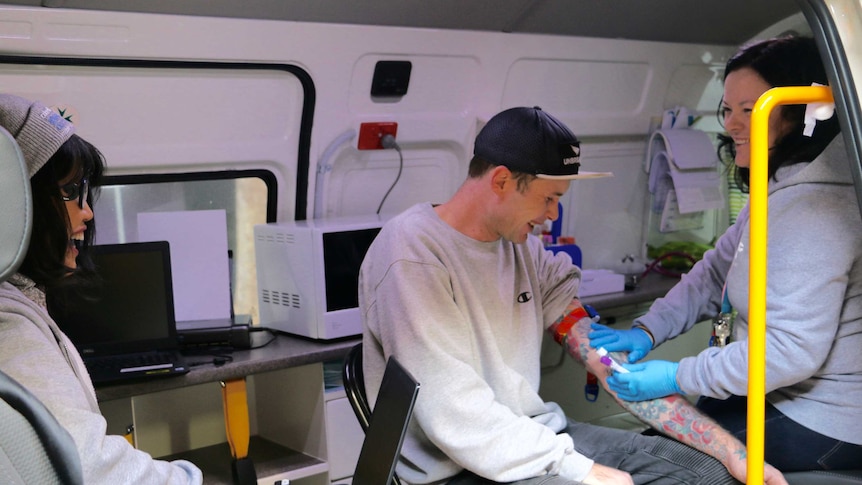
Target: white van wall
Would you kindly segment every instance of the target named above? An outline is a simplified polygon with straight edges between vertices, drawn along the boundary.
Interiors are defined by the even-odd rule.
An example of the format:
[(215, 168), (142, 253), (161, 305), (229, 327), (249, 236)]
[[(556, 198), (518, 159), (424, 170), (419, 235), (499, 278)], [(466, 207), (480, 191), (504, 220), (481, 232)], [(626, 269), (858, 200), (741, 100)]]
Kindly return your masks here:
[[(463, 181), (476, 132), (496, 111), (516, 105), (538, 105), (565, 121), (583, 140), (582, 161), (584, 170), (613, 170), (617, 176), (608, 180), (575, 182), (566, 202), (564, 231), (577, 237), (583, 249), (586, 267), (605, 267), (626, 253), (639, 252), (646, 180), (640, 168), (650, 128), (663, 109), (681, 105), (711, 114), (717, 105), (715, 77), (734, 46), (691, 45), (536, 35), (191, 17), (0, 6), (0, 55), (111, 59), (266, 63), (298, 66), (310, 75), (315, 92), (307, 218), (317, 213), (326, 217), (374, 212), (397, 173), (398, 158), (394, 150), (358, 151), (354, 134), (362, 122), (397, 121), (397, 139), (404, 157), (404, 172), (382, 211), (397, 212), (418, 201), (443, 202)], [(133, 70), (121, 73), (134, 79), (124, 86), (140, 86), (141, 90), (112, 91), (119, 76), (92, 68), (67, 68), (53, 77), (35, 66), (29, 71), (5, 64), (0, 69), (4, 90), (61, 103), (69, 92), (77, 93), (76, 103), (87, 106), (87, 116), (80, 119), (79, 132), (104, 150), (111, 174), (263, 168), (275, 171), (278, 181), (278, 220), (294, 218), (297, 145), (302, 91), (290, 76), (231, 74), (215, 71), (196, 77)], [(397, 102), (377, 102), (369, 96), (372, 74), (377, 60), (409, 60), (413, 65), (408, 93)], [(315, 196), (317, 165), (323, 166), (321, 193)]]

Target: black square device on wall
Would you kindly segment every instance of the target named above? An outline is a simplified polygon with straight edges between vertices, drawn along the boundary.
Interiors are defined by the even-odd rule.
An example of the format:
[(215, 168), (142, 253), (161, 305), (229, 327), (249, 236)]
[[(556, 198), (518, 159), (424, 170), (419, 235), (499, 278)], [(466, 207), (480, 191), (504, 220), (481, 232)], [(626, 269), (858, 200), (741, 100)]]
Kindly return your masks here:
[(378, 61), (374, 71), (371, 89), (371, 97), (401, 97), (407, 93), (412, 65), (411, 61)]

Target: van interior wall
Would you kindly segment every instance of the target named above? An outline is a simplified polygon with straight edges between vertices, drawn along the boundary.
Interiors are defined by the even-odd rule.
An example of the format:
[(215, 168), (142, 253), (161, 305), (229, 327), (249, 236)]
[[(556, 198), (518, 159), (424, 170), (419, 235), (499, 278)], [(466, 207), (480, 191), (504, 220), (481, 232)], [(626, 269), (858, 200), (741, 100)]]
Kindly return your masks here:
[[(495, 112), (517, 105), (537, 105), (564, 120), (583, 141), (582, 169), (615, 172), (611, 179), (574, 182), (566, 199), (564, 232), (576, 236), (583, 250), (585, 267), (606, 267), (622, 255), (640, 252), (646, 177), (641, 168), (648, 134), (663, 110), (677, 105), (712, 115), (720, 99), (720, 68), (736, 46), (684, 44), (523, 34), (392, 27), (382, 27), (0, 6), (3, 20), (1, 55), (189, 62), (248, 63), (297, 66), (309, 75), (314, 85), (313, 118), (309, 151), (308, 218), (374, 213), (398, 172), (399, 159), (395, 150), (358, 150), (356, 134), (362, 122), (395, 122), (404, 165), (402, 174), (381, 212), (398, 212), (419, 201), (444, 202), (463, 181), (477, 131)], [(79, 122), (79, 132), (104, 150), (111, 174), (202, 171), (263, 168), (273, 171), (278, 179), (278, 220), (294, 218), (300, 114), (306, 95), (291, 76), (272, 72), (209, 71), (196, 73), (128, 69), (108, 72), (85, 65), (51, 70), (2, 65), (0, 69), (4, 90), (54, 103), (73, 102), (87, 113)], [(402, 59), (412, 63), (408, 92), (398, 99), (372, 99), (369, 87), (377, 61)]]
[[(641, 254), (647, 197), (647, 175), (642, 169), (649, 134), (664, 110), (682, 105), (711, 119), (719, 102), (721, 69), (737, 45), (703, 45), (435, 29), (380, 27), (22, 7), (0, 4), (0, 57), (81, 59), (77, 67), (0, 62), (0, 83), (4, 91), (76, 108), (78, 132), (104, 151), (112, 175), (257, 169), (272, 170), (277, 180), (277, 221), (294, 219), (300, 147), (301, 112), (307, 102), (314, 111), (309, 142), (307, 218), (373, 213), (397, 175), (399, 159), (393, 150), (357, 150), (357, 133), (362, 122), (397, 122), (405, 169), (381, 211), (398, 212), (419, 201), (444, 202), (464, 180), (475, 134), (495, 112), (517, 105), (537, 105), (564, 120), (582, 140), (583, 170), (615, 172), (611, 179), (575, 181), (564, 199), (563, 233), (577, 238), (586, 268), (613, 267), (624, 254)], [(604, 392), (592, 406), (580, 394), (585, 372), (553, 346), (545, 350), (544, 363), (563, 362), (546, 370), (541, 391), (546, 398), (558, 401), (571, 417), (586, 421), (616, 415), (620, 411)], [(93, 59), (182, 63), (266, 64), (297, 67), (312, 79), (314, 100), (308, 98), (294, 75), (278, 70), (132, 68), (113, 69), (88, 64)], [(372, 99), (369, 92), (375, 65), (380, 60), (406, 60), (412, 63), (409, 91), (399, 99)], [(766, 37), (790, 30), (805, 32), (807, 25), (797, 14), (756, 37)], [(218, 426), (204, 426), (208, 434), (189, 438), (194, 447), (222, 442), (224, 434)], [(694, 341), (673, 343), (674, 358), (695, 352), (707, 339), (695, 336)], [(217, 398), (209, 412), (195, 412), (216, 419), (222, 414)], [(624, 327), (642, 307), (617, 316)], [(173, 448), (190, 447), (159, 436)], [(174, 203), (165, 200), (165, 210), (173, 210)], [(715, 123), (703, 129), (718, 131)]]
[[(420, 56), (405, 55), (413, 64), (410, 89), (399, 102), (380, 104), (368, 95), (368, 85), (375, 61), (399, 56), (373, 56), (361, 59), (353, 73), (350, 104), (352, 113), (367, 113), (364, 121), (396, 121), (404, 163), (402, 176), (381, 210), (394, 213), (420, 201), (444, 202), (456, 189), (465, 176), (475, 134), (495, 112), (515, 105), (539, 106), (565, 121), (582, 140), (582, 169), (589, 171), (613, 171), (614, 178), (574, 181), (564, 201), (564, 234), (575, 236), (584, 254), (584, 268), (610, 268), (626, 254), (641, 255), (647, 191), (647, 175), (642, 169), (648, 135), (664, 108), (683, 106), (698, 112), (713, 114), (720, 98), (721, 84), (717, 76), (733, 47), (688, 45), (480, 33), (456, 33), (465, 37), (465, 45), (478, 44), (469, 37), (481, 38), (480, 48), (450, 51), (437, 40), (440, 50)], [(398, 171), (398, 154), (393, 150), (359, 151), (352, 140), (327, 161), (327, 182), (321, 185), (322, 216), (373, 213)], [(363, 120), (360, 114), (353, 125)]]

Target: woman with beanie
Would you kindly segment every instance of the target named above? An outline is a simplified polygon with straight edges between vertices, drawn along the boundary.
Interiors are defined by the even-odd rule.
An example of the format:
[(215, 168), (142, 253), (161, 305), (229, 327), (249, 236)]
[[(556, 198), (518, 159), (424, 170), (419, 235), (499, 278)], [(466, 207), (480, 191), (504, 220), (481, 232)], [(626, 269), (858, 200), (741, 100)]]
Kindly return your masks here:
[(91, 205), (94, 189), (98, 187), (104, 170), (103, 156), (95, 147), (75, 134), (73, 125), (43, 104), (7, 94), (0, 94), (0, 125), (14, 137), (20, 148), (29, 171), (33, 204), (33, 229), (26, 256), (18, 272), (0, 286), (0, 369), (25, 387), (41, 401), (73, 438), (80, 456), (85, 483), (186, 484), (202, 484), (202, 472), (188, 461), (160, 461), (134, 448), (121, 436), (106, 435), (106, 422), (100, 412), (92, 383), (75, 347), (53, 321), (46, 308), (46, 295), (59, 286), (80, 284), (92, 275), (92, 266), (87, 257), (87, 250), (94, 238), (94, 217)]

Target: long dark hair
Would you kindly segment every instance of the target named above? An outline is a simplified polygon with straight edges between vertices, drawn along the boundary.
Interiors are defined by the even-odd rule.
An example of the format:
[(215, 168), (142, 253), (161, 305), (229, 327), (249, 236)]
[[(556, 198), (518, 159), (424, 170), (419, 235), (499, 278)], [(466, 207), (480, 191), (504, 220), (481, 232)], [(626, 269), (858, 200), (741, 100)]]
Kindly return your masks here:
[[(793, 36), (769, 39), (744, 46), (726, 62), (724, 80), (732, 72), (744, 68), (755, 70), (771, 87), (800, 86), (809, 86), (813, 83), (827, 85), (828, 81), (814, 38)], [(781, 166), (811, 161), (819, 155), (841, 130), (836, 116), (824, 121), (818, 121), (812, 137), (802, 135), (805, 105), (784, 105), (781, 110), (782, 116), (792, 127), (787, 134), (777, 139), (769, 154), (768, 174), (771, 179)], [(719, 135), (718, 155), (720, 159), (727, 161), (733, 170), (736, 183), (745, 193), (748, 189), (750, 172), (748, 168), (736, 167), (733, 163), (736, 153), (734, 142), (729, 136)], [(719, 120), (723, 119), (719, 107)]]
[(88, 178), (90, 189), (87, 200), (91, 208), (97, 194), (105, 168), (104, 158), (99, 150), (81, 137), (73, 134), (31, 179), (34, 220), (27, 254), (19, 270), (23, 274), (47, 289), (61, 285), (73, 284), (80, 279), (85, 279), (93, 275), (93, 264), (86, 249), (92, 245), (95, 235), (95, 219), (87, 221), (84, 239), (77, 261), (78, 270), (65, 266), (65, 256), (69, 241), (69, 219), (59, 186), (62, 181), (70, 179), (79, 180), (84, 177)]

